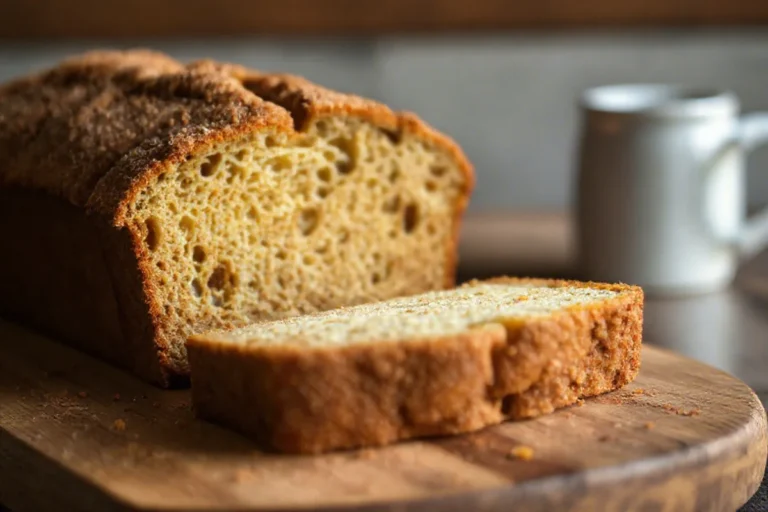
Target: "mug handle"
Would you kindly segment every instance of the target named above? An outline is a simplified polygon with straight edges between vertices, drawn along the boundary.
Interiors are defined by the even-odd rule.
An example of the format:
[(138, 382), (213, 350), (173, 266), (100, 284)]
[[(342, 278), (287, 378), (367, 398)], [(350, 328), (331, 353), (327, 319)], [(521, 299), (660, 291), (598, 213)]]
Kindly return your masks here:
[[(736, 249), (740, 255), (747, 257), (754, 255), (768, 245), (768, 206), (750, 217), (737, 235), (735, 242)], [(757, 112), (744, 115), (740, 119), (735, 141), (746, 153), (760, 146), (768, 143), (768, 112)]]

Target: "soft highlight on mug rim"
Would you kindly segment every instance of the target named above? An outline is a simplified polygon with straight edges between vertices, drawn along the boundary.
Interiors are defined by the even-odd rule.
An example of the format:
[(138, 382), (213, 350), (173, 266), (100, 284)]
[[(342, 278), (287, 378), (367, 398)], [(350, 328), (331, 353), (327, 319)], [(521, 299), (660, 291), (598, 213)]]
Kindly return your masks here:
[(613, 114), (639, 116), (670, 116), (675, 117), (692, 116), (734, 115), (740, 109), (737, 97), (730, 91), (711, 88), (683, 86), (683, 85), (647, 83), (629, 83), (604, 85), (585, 90), (581, 97), (581, 106), (589, 111)]

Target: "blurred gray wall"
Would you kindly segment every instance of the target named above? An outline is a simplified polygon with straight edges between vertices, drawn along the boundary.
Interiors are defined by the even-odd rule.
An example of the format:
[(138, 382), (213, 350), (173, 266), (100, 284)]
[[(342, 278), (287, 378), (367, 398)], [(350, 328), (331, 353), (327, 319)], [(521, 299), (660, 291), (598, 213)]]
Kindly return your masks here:
[[(295, 72), (327, 86), (379, 99), (398, 109), (411, 109), (461, 143), (478, 170), (478, 183), (471, 211), (521, 210), (559, 210), (570, 207), (572, 192), (574, 143), (579, 123), (574, 101), (585, 87), (611, 82), (662, 81), (733, 89), (742, 99), (745, 110), (768, 109), (768, 29), (732, 30), (707, 30), (576, 33), (517, 33), (513, 35), (290, 41), (264, 40), (152, 41), (27, 44), (0, 44), (0, 80), (49, 65), (70, 54), (98, 47), (153, 47), (185, 60), (207, 57), (231, 61), (262, 69)], [(750, 204), (768, 203), (768, 149), (763, 149), (750, 161), (749, 182)]]

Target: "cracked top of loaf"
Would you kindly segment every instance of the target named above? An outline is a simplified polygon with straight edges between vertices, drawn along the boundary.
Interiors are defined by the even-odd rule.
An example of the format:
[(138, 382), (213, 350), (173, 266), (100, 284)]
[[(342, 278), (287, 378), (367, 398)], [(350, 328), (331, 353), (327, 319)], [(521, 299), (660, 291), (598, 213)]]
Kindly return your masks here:
[(146, 50), (92, 52), (64, 61), (52, 69), (8, 83), (0, 87), (0, 153), (4, 162), (0, 169), (0, 186), (20, 186), (43, 191), (108, 217), (113, 224), (119, 226), (125, 223), (126, 210), (137, 194), (162, 172), (177, 165), (202, 148), (258, 130), (281, 132), (301, 131), (312, 118), (327, 115), (347, 115), (361, 117), (398, 137), (406, 130), (443, 147), (460, 162), (468, 179), (473, 179), (470, 164), (453, 141), (434, 130), (411, 113), (397, 113), (382, 104), (356, 96), (330, 91), (299, 77), (282, 74), (267, 74), (230, 64), (206, 60), (183, 64), (163, 54)]

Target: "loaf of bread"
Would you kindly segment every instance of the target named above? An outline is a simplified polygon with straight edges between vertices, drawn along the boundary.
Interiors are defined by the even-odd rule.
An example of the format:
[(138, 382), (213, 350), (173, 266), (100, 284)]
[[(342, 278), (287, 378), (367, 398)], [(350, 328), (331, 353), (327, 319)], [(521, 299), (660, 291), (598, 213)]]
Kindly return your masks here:
[(185, 341), (189, 334), (444, 288), (453, 285), (458, 225), (473, 185), (472, 168), (457, 146), (414, 116), (359, 97), (332, 92), (295, 76), (265, 74), (233, 65), (204, 61), (184, 65), (160, 53), (137, 51), (91, 53), (65, 61), (55, 68), (0, 86), (0, 263), (0, 314), (30, 324), (161, 385), (183, 382), (188, 370)]
[(229, 332), (214, 332), (193, 336), (187, 341), (192, 371), (192, 403), (198, 415), (248, 434), (268, 449), (285, 452), (316, 453), (335, 449), (380, 445), (403, 439), (468, 432), (509, 419), (532, 418), (571, 404), (581, 398), (614, 390), (633, 380), (639, 370), (644, 296), (638, 287), (573, 282), (500, 278), (481, 282), (473, 282), (453, 290), (440, 291), (249, 326)]

